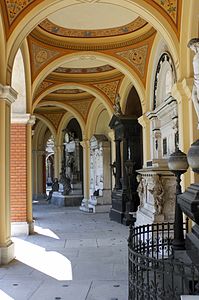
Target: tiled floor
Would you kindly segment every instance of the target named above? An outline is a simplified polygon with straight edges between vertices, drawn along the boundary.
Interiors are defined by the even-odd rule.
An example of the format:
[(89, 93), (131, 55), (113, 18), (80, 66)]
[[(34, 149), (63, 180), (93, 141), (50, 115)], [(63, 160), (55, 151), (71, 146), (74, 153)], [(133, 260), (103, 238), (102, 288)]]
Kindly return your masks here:
[(18, 300), (62, 300), (127, 300), (127, 277), (128, 273), (127, 268), (127, 244), (128, 228), (115, 222), (110, 221), (107, 213), (102, 213), (90, 214), (81, 212), (78, 208), (72, 208), (64, 207), (60, 208), (44, 203), (38, 203), (34, 205), (35, 228), (36, 234), (27, 237), (13, 238), (16, 249), (16, 259), (7, 266), (0, 267), (0, 300), (9, 300), (13, 299)]

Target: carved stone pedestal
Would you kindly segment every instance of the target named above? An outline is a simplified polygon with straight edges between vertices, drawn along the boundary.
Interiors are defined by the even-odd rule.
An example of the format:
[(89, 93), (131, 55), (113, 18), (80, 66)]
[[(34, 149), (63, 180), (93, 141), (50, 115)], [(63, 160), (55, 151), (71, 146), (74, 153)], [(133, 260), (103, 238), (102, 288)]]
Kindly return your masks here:
[(81, 202), (83, 198), (83, 195), (67, 195), (65, 196), (58, 192), (54, 192), (52, 196), (51, 203), (60, 207), (61, 206), (80, 206)]
[(139, 183), (137, 191), (138, 191), (140, 199), (140, 205), (137, 214), (136, 226), (147, 224), (165, 222), (174, 222), (175, 204), (175, 193), (176, 181), (173, 175), (168, 169), (165, 163), (163, 167), (156, 162), (154, 165), (153, 162), (151, 167), (147, 167), (140, 170), (138, 170), (139, 175), (137, 177)]

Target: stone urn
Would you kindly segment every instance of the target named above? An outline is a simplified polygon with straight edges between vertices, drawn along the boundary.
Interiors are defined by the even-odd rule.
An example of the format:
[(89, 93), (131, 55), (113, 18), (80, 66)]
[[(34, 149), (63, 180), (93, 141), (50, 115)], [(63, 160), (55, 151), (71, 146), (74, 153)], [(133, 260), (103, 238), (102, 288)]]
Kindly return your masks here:
[(174, 153), (170, 155), (168, 162), (168, 167), (173, 173), (177, 172), (184, 173), (188, 168), (188, 163), (186, 154), (181, 151), (182, 150), (177, 149)]
[(191, 146), (188, 152), (187, 157), (189, 165), (192, 169), (194, 172), (199, 173), (199, 139), (195, 141)]

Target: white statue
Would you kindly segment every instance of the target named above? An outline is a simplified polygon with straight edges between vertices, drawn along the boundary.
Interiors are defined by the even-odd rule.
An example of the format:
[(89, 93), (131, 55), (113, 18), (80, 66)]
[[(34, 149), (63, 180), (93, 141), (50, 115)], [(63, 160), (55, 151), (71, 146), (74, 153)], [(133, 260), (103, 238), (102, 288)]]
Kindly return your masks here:
[(197, 115), (198, 121), (198, 130), (199, 128), (199, 38), (194, 38), (190, 40), (188, 44), (188, 47), (195, 52), (195, 55), (193, 59), (194, 80), (194, 83), (192, 93), (192, 98), (195, 110)]
[(137, 189), (138, 194), (140, 199), (140, 207), (143, 207), (144, 205), (145, 190), (144, 179), (142, 176), (143, 175), (138, 174), (136, 177), (137, 182), (139, 183)]

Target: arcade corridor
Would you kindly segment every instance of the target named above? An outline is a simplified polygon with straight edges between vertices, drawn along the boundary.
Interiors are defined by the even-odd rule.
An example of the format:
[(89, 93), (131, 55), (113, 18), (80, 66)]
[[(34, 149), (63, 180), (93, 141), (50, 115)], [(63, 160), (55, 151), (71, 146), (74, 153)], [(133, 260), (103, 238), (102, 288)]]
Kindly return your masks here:
[(112, 299), (127, 300), (127, 244), (128, 228), (115, 222), (110, 221), (107, 213), (90, 214), (81, 212), (76, 208), (72, 208), (64, 207), (60, 208), (40, 202), (33, 205), (35, 221), (35, 234), (29, 236), (17, 238), (13, 238), (16, 244), (16, 259), (6, 266), (0, 268), (0, 300), (39, 300), (53, 300), (57, 299), (66, 300), (108, 300)]

